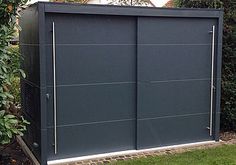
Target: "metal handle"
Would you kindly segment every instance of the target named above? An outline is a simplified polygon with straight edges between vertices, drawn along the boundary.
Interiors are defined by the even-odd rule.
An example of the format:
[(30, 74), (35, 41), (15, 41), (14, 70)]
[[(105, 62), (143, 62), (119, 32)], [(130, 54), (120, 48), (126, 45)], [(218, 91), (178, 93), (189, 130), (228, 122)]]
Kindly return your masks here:
[(215, 25), (213, 25), (212, 28), (212, 44), (211, 59), (211, 96), (210, 100), (211, 98), (210, 102), (211, 100), (210, 113), (210, 127), (209, 125), (210, 136), (212, 136), (213, 124), (213, 108), (214, 88), (215, 90), (214, 83), (214, 64), (215, 48)]
[(53, 21), (52, 26), (52, 30), (53, 28), (52, 33), (53, 33), (52, 36), (52, 40), (53, 44), (52, 45), (53, 49), (52, 54), (53, 52), (53, 98), (54, 114), (54, 153), (57, 154), (57, 99), (56, 82), (56, 50), (55, 33), (55, 24)]

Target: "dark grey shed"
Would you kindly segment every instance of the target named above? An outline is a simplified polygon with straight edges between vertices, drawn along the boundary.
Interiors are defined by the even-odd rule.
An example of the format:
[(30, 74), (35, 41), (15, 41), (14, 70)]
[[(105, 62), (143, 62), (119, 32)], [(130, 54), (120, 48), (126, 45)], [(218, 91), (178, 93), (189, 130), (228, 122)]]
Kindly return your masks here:
[(26, 79), (22, 79), (22, 103), (25, 116), (31, 123), (24, 139), (40, 162), (44, 164), (51, 160), (118, 151), (149, 148), (172, 145), (212, 140), (219, 140), (220, 97), (221, 79), (221, 56), (223, 11), (211, 9), (171, 9), (136, 7), (127, 7), (49, 3), (37, 3), (24, 10), (20, 22), (22, 29), (20, 36), (20, 47), (24, 58), (23, 67), (27, 75)]

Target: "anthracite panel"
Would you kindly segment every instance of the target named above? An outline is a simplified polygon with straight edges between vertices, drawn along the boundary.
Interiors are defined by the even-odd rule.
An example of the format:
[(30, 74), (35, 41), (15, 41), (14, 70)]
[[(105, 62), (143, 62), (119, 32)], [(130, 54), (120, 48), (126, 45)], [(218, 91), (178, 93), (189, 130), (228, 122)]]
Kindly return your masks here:
[[(209, 32), (216, 21), (211, 19), (164, 18), (145, 18), (143, 17), (138, 19), (138, 99), (137, 114), (138, 118), (137, 125), (137, 147), (140, 148), (162, 146), (174, 144), (187, 143), (193, 141), (200, 141), (210, 139), (208, 127), (209, 127), (210, 99), (211, 63), (211, 42), (212, 36)], [(192, 116), (186, 119), (176, 116)], [(204, 114), (204, 119), (198, 117)]]
[(206, 126), (209, 122), (209, 114), (205, 113), (207, 114), (191, 115), (186, 115), (171, 117), (163, 117), (153, 119), (145, 120), (138, 120), (138, 124), (137, 145), (138, 149), (157, 147), (172, 145), (195, 142), (211, 140), (214, 139), (209, 136), (209, 131), (206, 127)]
[(50, 144), (53, 144), (53, 130), (48, 128), (49, 154), (48, 159), (65, 158), (79, 156), (111, 152), (126, 150), (130, 150), (135, 149), (135, 120), (125, 120), (127, 121), (108, 122), (102, 123), (98, 123), (79, 125), (70, 125), (62, 127), (58, 127), (58, 154), (54, 155), (53, 151), (54, 147)]
[[(135, 82), (136, 65), (135, 61), (136, 57), (135, 45), (86, 45), (82, 46), (72, 45), (57, 46), (57, 63), (62, 64), (57, 66), (57, 85), (70, 85), (94, 83), (100, 83)], [(52, 73), (52, 68), (49, 68), (47, 73), (48, 85), (50, 86), (52, 85), (52, 81), (51, 77)], [(46, 51), (50, 54), (51, 50), (51, 46), (47, 46)], [(50, 56), (48, 58), (48, 64), (52, 63)]]
[[(115, 120), (120, 120), (135, 119), (136, 109), (136, 83), (128, 83), (126, 84), (103, 84), (72, 86), (61, 86), (57, 88), (58, 108), (58, 125), (79, 124), (83, 123), (104, 122), (111, 122)], [(48, 125), (51, 126), (53, 125), (53, 111), (49, 110), (48, 113)], [(51, 110), (53, 107), (52, 102), (52, 97), (48, 102), (48, 106)], [(48, 89), (51, 91), (53, 89)]]
[[(189, 81), (176, 81), (170, 82), (148, 83), (139, 83), (138, 88), (140, 97), (139, 104), (138, 119), (149, 118), (174, 116), (178, 115), (189, 114), (210, 113), (210, 89), (209, 85), (211, 80), (191, 80)], [(208, 126), (208, 122), (206, 126)]]
[[(31, 117), (24, 113), (24, 118), (31, 123), (27, 127), (27, 129), (25, 133), (24, 131), (24, 136), (23, 138), (26, 142), (29, 147), (39, 161), (41, 158), (41, 130), (39, 125), (35, 124), (35, 119), (32, 119)], [(37, 146), (33, 145), (35, 144), (39, 145)]]
[(20, 51), (23, 58), (23, 63), (22, 61), (21, 67), (24, 71), (26, 75), (26, 78), (24, 78), (35, 86), (38, 87), (40, 87), (40, 79), (39, 72), (40, 74), (39, 53), (39, 46), (37, 45), (21, 45), (20, 47)]
[[(51, 29), (51, 25), (53, 20), (55, 22), (56, 32), (56, 38), (57, 44), (75, 45), (86, 44), (103, 44), (107, 45), (114, 44), (134, 44), (134, 40), (136, 39), (136, 32), (134, 29), (136, 25), (135, 17), (110, 16), (106, 15), (102, 16), (103, 15), (79, 15), (57, 14), (48, 14), (46, 18), (46, 29)], [(53, 39), (49, 37), (45, 40), (47, 44), (51, 44)], [(47, 30), (46, 35), (51, 36), (51, 32)]]
[(138, 72), (138, 81), (156, 81), (161, 80), (165, 81), (168, 80), (191, 79), (210, 78), (211, 68), (211, 48), (212, 36), (209, 32), (216, 21), (211, 19), (197, 19), (175, 18), (139, 18), (138, 33), (138, 64), (141, 68)]
[[(46, 44), (48, 75), (47, 87), (48, 93), (52, 96), (52, 53), (51, 36), (52, 22), (55, 22), (56, 46), (57, 108), (57, 123), (59, 131), (57, 136), (59, 140), (58, 143), (59, 148), (57, 156), (61, 157), (86, 154), (115, 151), (122, 149), (135, 149), (136, 93), (136, 22), (135, 18), (129, 17), (124, 18), (115, 16), (68, 15), (62, 15), (48, 15), (46, 28), (47, 44)], [(48, 100), (48, 126), (50, 129), (53, 125), (53, 96)], [(52, 145), (52, 139), (49, 139), (49, 145)], [(64, 133), (60, 132), (61, 128)], [(69, 137), (72, 133), (73, 136)]]
[[(47, 42), (46, 51), (49, 56), (47, 56), (47, 60), (48, 66), (47, 83), (50, 87), (52, 84), (52, 78), (51, 80), (52, 72), (51, 61), (52, 59), (50, 55), (52, 51), (51, 40), (51, 35), (52, 21), (55, 22), (56, 39), (57, 63), (62, 63), (62, 65), (57, 65), (57, 84), (60, 85), (72, 84), (101, 83), (126, 82), (132, 82), (136, 81), (135, 76), (136, 70), (136, 65), (135, 61), (136, 57), (136, 29), (135, 31), (136, 22), (134, 18), (130, 17), (123, 19), (121, 17), (113, 16), (98, 16), (88, 15), (84, 16), (78, 15), (75, 16), (71, 15), (56, 15), (52, 18), (49, 14), (47, 18), (47, 32), (46, 30)], [(67, 21), (67, 25), (63, 23)], [(90, 28), (95, 27), (97, 28)]]
[[(138, 56), (138, 64), (141, 68), (139, 69), (138, 76), (138, 80), (143, 82), (164, 81), (198, 79), (210, 79), (211, 73), (211, 45), (180, 45), (174, 44), (176, 45), (139, 45), (138, 52), (141, 56)], [(207, 34), (210, 41), (211, 36)]]
[(40, 127), (41, 122), (40, 119), (41, 110), (40, 107), (40, 88), (35, 86), (29, 82), (24, 79), (22, 79), (21, 82), (22, 100), (22, 107), (24, 110), (23, 112), (29, 116), (38, 127), (39, 129)]
[(38, 6), (35, 5), (25, 10), (22, 10), (21, 13), (21, 18), (23, 19), (19, 19), (19, 25), (20, 25), (22, 29), (20, 32), (19, 38), (20, 40), (20, 45), (38, 45), (39, 43), (39, 33), (38, 35), (39, 25), (38, 27), (39, 23), (38, 17), (39, 15), (38, 10)]
[[(21, 66), (24, 70), (27, 76), (26, 79), (30, 81), (38, 86), (40, 86), (40, 81), (39, 83), (40, 78), (39, 71), (40, 73), (39, 64), (39, 49), (38, 45), (39, 41), (38, 32), (38, 13), (37, 6), (35, 6), (27, 10), (23, 10), (21, 13), (21, 17), (25, 19), (20, 19), (19, 23), (22, 29), (25, 29), (21, 31), (20, 32), (19, 38), (20, 42), (20, 50), (22, 57), (23, 55), (24, 62), (22, 62), (22, 66)], [(28, 21), (23, 21), (26, 20)]]
[(138, 20), (140, 24), (139, 24), (138, 28), (139, 32), (139, 44), (158, 44), (171, 45), (175, 44), (178, 45), (185, 44), (183, 45), (194, 44), (207, 44), (211, 45), (211, 35), (208, 31), (212, 30), (212, 25), (216, 24), (218, 22), (217, 21), (213, 19), (183, 18), (161, 18), (155, 17), (157, 18), (149, 17), (140, 17)]
[[(20, 52), (24, 60), (21, 63), (21, 68), (25, 71), (26, 77), (25, 79), (21, 78), (21, 100), (22, 104), (21, 104), (23, 111), (24, 116), (31, 124), (27, 126), (27, 130), (25, 133), (24, 140), (34, 153), (38, 160), (41, 160), (41, 122), (40, 89), (40, 61), (39, 44), (38, 23), (39, 25), (38, 18), (38, 6), (34, 6), (26, 10), (21, 11), (21, 19), (19, 19), (19, 23), (22, 29), (19, 36), (20, 44)], [(34, 142), (38, 144), (37, 148), (33, 147)]]

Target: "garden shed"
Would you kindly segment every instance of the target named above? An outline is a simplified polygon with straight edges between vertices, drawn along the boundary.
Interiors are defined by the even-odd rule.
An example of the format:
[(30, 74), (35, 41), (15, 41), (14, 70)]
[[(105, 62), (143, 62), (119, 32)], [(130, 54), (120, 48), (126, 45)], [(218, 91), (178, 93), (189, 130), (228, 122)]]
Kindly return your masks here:
[(128, 7), (72, 4), (60, 3), (37, 3), (22, 11), (22, 16), (20, 22), (22, 29), (20, 33), (20, 48), (24, 59), (22, 66), (28, 76), (22, 80), (22, 103), (25, 116), (31, 123), (25, 136), (24, 140), (42, 165), (53, 160), (129, 150), (136, 150), (206, 141), (219, 140), (221, 71), (221, 56), (223, 11), (214, 9), (171, 9), (140, 7)]

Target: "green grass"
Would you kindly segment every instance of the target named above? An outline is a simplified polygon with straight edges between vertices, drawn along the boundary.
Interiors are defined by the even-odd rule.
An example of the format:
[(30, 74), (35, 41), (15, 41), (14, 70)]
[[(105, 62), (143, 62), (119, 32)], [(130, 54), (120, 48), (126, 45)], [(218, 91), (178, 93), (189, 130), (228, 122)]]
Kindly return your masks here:
[(178, 154), (174, 154), (159, 156), (145, 158), (141, 158), (133, 160), (123, 161), (119, 161), (114, 164), (119, 165), (236, 165), (236, 145), (224, 145), (219, 147), (208, 149), (196, 150)]

